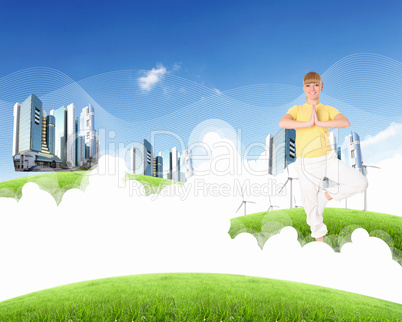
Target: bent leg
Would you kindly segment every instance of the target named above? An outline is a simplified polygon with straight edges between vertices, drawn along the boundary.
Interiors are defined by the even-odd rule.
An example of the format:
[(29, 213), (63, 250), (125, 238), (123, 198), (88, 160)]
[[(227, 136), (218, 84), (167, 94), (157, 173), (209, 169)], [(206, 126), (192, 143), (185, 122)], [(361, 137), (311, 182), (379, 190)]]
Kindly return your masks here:
[(352, 167), (344, 162), (338, 159), (333, 160), (329, 160), (326, 172), (326, 176), (331, 180), (336, 182), (340, 184), (332, 188), (328, 188), (327, 191), (333, 199), (339, 201), (365, 191), (368, 185), (367, 178), (356, 169)]

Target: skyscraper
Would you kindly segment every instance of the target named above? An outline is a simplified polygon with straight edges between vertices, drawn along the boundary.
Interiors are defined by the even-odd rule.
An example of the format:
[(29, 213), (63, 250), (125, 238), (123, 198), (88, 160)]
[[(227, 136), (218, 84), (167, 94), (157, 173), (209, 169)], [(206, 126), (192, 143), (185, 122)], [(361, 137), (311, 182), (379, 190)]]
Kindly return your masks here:
[(51, 115), (47, 115), (46, 118), (46, 140), (49, 153), (54, 154), (55, 152), (55, 117)]
[(19, 130), (20, 114), (20, 110), (21, 104), (17, 102), (14, 106), (14, 110), (13, 114), (14, 118), (13, 137), (13, 141), (12, 154), (13, 158), (19, 151)]
[(19, 122), (19, 133), (18, 148), (19, 152), (28, 151), (34, 151), (38, 152), (41, 151), (42, 141), (42, 102), (33, 93), (20, 105)]
[(171, 150), (171, 162), (172, 170), (171, 175), (172, 175), (171, 179), (174, 180), (179, 181), (179, 170), (180, 172), (179, 165), (179, 159), (177, 147), (173, 147)]
[(180, 162), (179, 160), (180, 168), (180, 175), (179, 180), (183, 182), (187, 180), (192, 176), (194, 171), (193, 167), (193, 163), (191, 150), (185, 149), (180, 156)]
[(361, 172), (363, 172), (363, 170), (362, 163), (363, 165), (362, 155), (359, 136), (356, 132), (352, 131), (351, 130), (351, 134), (345, 137), (345, 139), (341, 149), (341, 158), (344, 162), (357, 169)]
[[(283, 172), (286, 167), (290, 164), (296, 161), (296, 146), (295, 148), (296, 133), (294, 129), (285, 129), (281, 128), (272, 139), (272, 134), (269, 134), (266, 140), (266, 147), (268, 155), (268, 173), (273, 175), (277, 175)], [(270, 166), (272, 167), (272, 171), (270, 173)]]
[(80, 134), (78, 135), (84, 136), (85, 140), (85, 159), (93, 158), (97, 159), (97, 146), (95, 124), (94, 109), (92, 105), (88, 103), (88, 106), (84, 107), (81, 112), (80, 117)]
[(163, 158), (159, 155), (154, 158), (154, 171), (153, 175), (156, 177), (163, 178)]
[(163, 162), (163, 178), (170, 179), (172, 179), (172, 160), (171, 151), (169, 150), (167, 150), (160, 153), (160, 156), (162, 156)]
[(153, 164), (154, 160), (153, 155), (153, 150), (152, 146), (148, 141), (144, 139), (142, 144), (139, 144), (131, 148), (130, 153), (132, 164), (132, 170), (134, 174), (138, 174), (150, 176), (153, 176), (153, 168), (154, 168)]
[(67, 162), (67, 151), (66, 147), (67, 143), (67, 110), (65, 106), (63, 106), (58, 109), (49, 111), (51, 112), (49, 113), (55, 117), (55, 153), (58, 158), (62, 161), (62, 165), (65, 166)]
[(37, 165), (41, 167), (49, 166), (53, 167), (62, 160), (54, 156), (55, 128), (55, 118), (49, 114), (48, 117), (43, 109), (41, 100), (32, 93), (22, 104), (16, 103), (14, 106), (14, 112), (13, 153), (13, 157), (15, 169), (23, 169)]
[(66, 151), (66, 162), (68, 166), (75, 166), (76, 164), (76, 154), (77, 140), (75, 118), (75, 107), (73, 103), (71, 103), (71, 104), (67, 106), (67, 128)]
[(268, 174), (272, 175), (273, 171), (273, 135), (269, 133), (266, 139), (266, 151), (268, 162), (267, 167), (268, 165)]

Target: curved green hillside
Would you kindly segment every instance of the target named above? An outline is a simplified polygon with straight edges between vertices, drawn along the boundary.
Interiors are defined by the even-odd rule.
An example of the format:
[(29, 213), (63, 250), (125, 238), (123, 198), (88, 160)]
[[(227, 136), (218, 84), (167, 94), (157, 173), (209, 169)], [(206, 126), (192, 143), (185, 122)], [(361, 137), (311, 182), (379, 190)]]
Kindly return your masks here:
[[(89, 182), (89, 171), (81, 170), (75, 170), (73, 171), (43, 173), (5, 181), (0, 183), (0, 197), (5, 197), (14, 198), (18, 200), (22, 197), (22, 187), (28, 182), (34, 182), (38, 184), (42, 190), (49, 192), (55, 199), (58, 204), (61, 200), (64, 192), (70, 189), (75, 188), (85, 189)], [(146, 195), (158, 193), (167, 185), (176, 184), (182, 185), (184, 183), (181, 182), (160, 178), (141, 175), (137, 175), (127, 174), (126, 180), (136, 180), (142, 183), (145, 189)]]
[[(387, 242), (393, 252), (394, 259), (402, 264), (402, 217), (380, 213), (350, 209), (336, 208), (326, 208), (324, 212), (324, 221), (327, 226), (328, 233), (324, 238), (324, 242), (328, 243), (334, 250), (339, 251), (342, 245), (351, 241), (351, 233), (357, 228), (364, 228), (373, 237), (378, 237)], [(229, 231), (230, 236), (233, 238), (240, 233), (245, 232), (253, 234), (256, 238), (261, 248), (269, 237), (276, 234), (285, 226), (293, 226), (298, 232), (298, 240), (303, 245), (314, 240), (310, 235), (310, 228), (306, 222), (306, 215), (303, 208), (297, 208), (293, 209), (284, 209), (252, 214), (231, 219), (231, 227)]]
[(8, 300), (0, 303), (0, 316), (2, 321), (397, 321), (401, 316), (402, 305), (356, 294), (300, 283), (253, 277), (217, 274), (150, 274), (103, 279), (68, 285), (34, 293)]

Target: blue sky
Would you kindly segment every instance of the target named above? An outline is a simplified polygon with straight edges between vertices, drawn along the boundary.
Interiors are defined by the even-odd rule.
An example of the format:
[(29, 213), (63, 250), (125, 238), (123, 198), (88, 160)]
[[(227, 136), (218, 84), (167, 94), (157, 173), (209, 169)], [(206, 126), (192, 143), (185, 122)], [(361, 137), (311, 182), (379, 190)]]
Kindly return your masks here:
[(402, 62), (402, 29), (402, 4), (399, 0), (382, 3), (375, 1), (279, 1), (275, 2), (265, 1), (59, 1), (19, 1), (0, 4), (0, 33), (2, 48), (0, 55), (0, 71), (1, 77), (27, 67), (50, 67), (61, 71), (77, 81), (100, 73), (122, 69), (150, 69), (160, 62), (170, 70), (176, 63), (181, 66), (179, 75), (210, 87), (225, 90), (250, 84), (273, 83), (299, 85), (301, 76), (312, 69), (322, 73), (338, 60), (350, 54), (366, 52), (381, 54)]
[[(177, 131), (186, 141), (195, 126), (207, 119), (219, 118), (236, 129), (242, 128), (244, 144), (252, 142), (265, 142), (266, 135), (277, 133), (279, 119), (292, 104), (304, 103), (301, 81), (304, 74), (312, 70), (323, 74), (325, 86), (320, 100), (325, 104), (334, 105), (351, 120), (352, 127), (339, 132), (339, 141), (352, 130), (357, 131), (362, 141), (387, 129), (391, 122), (402, 122), (400, 110), (402, 75), (402, 2), (388, 0), (384, 6), (376, 1), (341, 1), (335, 2), (325, 1), (282, 1), (273, 3), (266, 1), (119, 1), (45, 1), (6, 3), (0, 4), (0, 111), (3, 117), (0, 121), (0, 175), (3, 179), (11, 177), (11, 167), (12, 107), (16, 101), (22, 102), (32, 92), (42, 98), (45, 111), (72, 103), (76, 105), (77, 112), (89, 102), (96, 103), (97, 125), (118, 132), (114, 141), (127, 143), (150, 138), (149, 131), (160, 130)], [(380, 158), (390, 157), (394, 150), (402, 152), (402, 145), (396, 149), (389, 139)], [(150, 82), (155, 75), (159, 75), (151, 87), (144, 91), (138, 81), (144, 76)], [(155, 153), (177, 144), (173, 140), (157, 143)], [(72, 91), (65, 87), (62, 93), (55, 90), (69, 84), (72, 78), (81, 87)], [(370, 153), (363, 152), (365, 162), (376, 162), (380, 160), (365, 157), (378, 155), (373, 144)], [(128, 124), (112, 122), (109, 113)], [(226, 97), (213, 97), (222, 91)]]

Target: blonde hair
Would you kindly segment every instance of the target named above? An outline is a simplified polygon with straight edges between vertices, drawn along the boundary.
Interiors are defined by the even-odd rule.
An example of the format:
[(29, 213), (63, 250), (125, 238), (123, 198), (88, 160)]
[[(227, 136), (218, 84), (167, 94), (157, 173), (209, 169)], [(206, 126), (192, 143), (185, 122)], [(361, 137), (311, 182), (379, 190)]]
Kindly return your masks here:
[(322, 79), (320, 75), (318, 73), (314, 72), (310, 72), (306, 74), (303, 80), (303, 85), (306, 84), (315, 83), (322, 84)]

